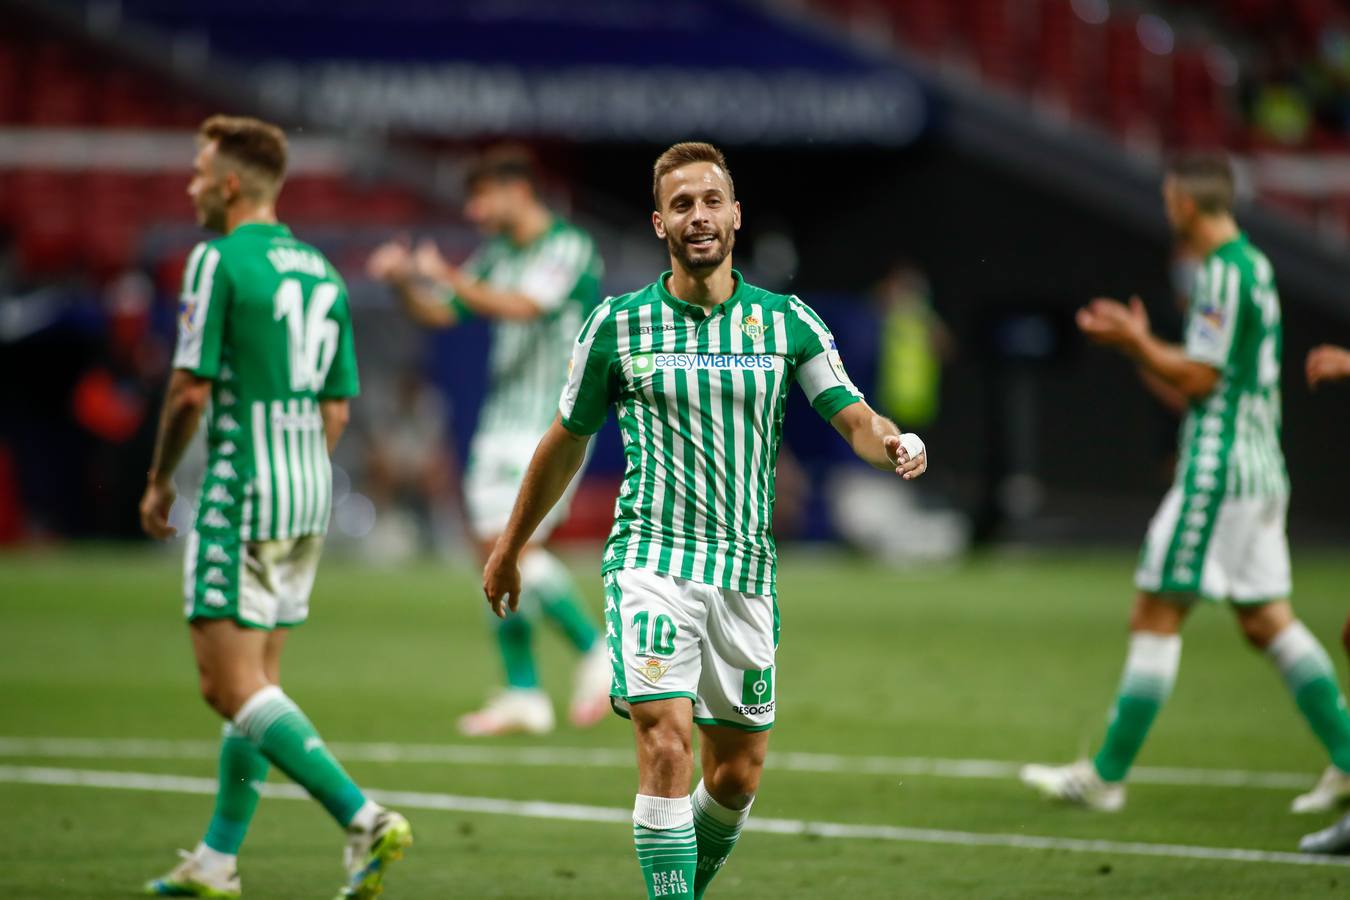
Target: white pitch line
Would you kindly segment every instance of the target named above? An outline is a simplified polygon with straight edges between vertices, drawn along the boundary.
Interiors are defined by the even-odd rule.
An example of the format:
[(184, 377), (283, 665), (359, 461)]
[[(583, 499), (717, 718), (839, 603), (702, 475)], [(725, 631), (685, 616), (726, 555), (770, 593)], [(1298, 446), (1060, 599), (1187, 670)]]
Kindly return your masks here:
[[(350, 762), (415, 763), (508, 766), (612, 768), (633, 769), (635, 756), (631, 749), (435, 744), (355, 743), (334, 742), (330, 747), (339, 758)], [(1010, 761), (913, 757), (859, 756), (797, 752), (771, 752), (766, 763), (773, 770), (851, 775), (923, 776), (1004, 780), (1015, 779), (1022, 764)], [(220, 750), (218, 742), (190, 740), (49, 738), (0, 737), (0, 758), (59, 759), (101, 758), (124, 759), (214, 759)], [(1141, 766), (1131, 769), (1130, 783), (1181, 786), (1266, 788), (1280, 790), (1305, 790), (1315, 781), (1315, 773), (1274, 772)]]
[[(1288, 852), (1172, 844), (1160, 844), (959, 831), (878, 825), (860, 825), (791, 819), (751, 818), (745, 826), (747, 830), (783, 835), (809, 835), (827, 838), (875, 840), (953, 846), (994, 847), (1219, 861), (1341, 867), (1350, 867), (1350, 858), (1317, 856)], [(365, 793), (377, 801), (401, 808), (490, 814), (548, 820), (617, 824), (631, 822), (631, 810), (587, 805), (514, 800), (407, 791), (370, 790)], [(130, 772), (32, 767), (0, 766), (0, 783), (129, 790), (204, 795), (214, 795), (219, 785), (215, 779)], [(307, 799), (306, 793), (294, 784), (263, 784), (262, 793), (269, 798)]]

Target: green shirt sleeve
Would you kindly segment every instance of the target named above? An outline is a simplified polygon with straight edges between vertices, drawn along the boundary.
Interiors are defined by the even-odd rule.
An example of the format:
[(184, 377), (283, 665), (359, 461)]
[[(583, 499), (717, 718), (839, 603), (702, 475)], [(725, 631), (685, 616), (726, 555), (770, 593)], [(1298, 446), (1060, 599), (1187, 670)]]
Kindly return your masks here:
[(210, 243), (199, 243), (190, 254), (185, 268), (180, 306), (178, 339), (173, 364), (174, 368), (188, 371), (200, 377), (215, 379), (219, 374), (227, 320), (232, 298), (232, 286), (227, 272), (221, 264), (221, 250)]
[(350, 311), (345, 284), (341, 289), (341, 294), (332, 314), (339, 328), (337, 351), (322, 388), (318, 395), (320, 400), (327, 400), (353, 397), (359, 394), (359, 380)]
[(1185, 353), (1188, 358), (1211, 365), (1221, 370), (1227, 367), (1236, 332), (1244, 287), (1242, 275), (1239, 267), (1216, 256), (1210, 259), (1198, 272), (1187, 315), (1185, 330)]
[(852, 383), (844, 367), (833, 336), (822, 320), (812, 309), (794, 296), (790, 300), (787, 318), (790, 340), (790, 352), (796, 380), (816, 412), (827, 421), (847, 406), (863, 401), (863, 395)]
[(590, 435), (600, 430), (607, 416), (609, 406), (617, 396), (616, 353), (616, 335), (614, 318), (609, 315), (610, 305), (607, 301), (595, 309), (582, 327), (568, 364), (568, 378), (560, 398), (559, 412), (563, 426), (575, 434)]

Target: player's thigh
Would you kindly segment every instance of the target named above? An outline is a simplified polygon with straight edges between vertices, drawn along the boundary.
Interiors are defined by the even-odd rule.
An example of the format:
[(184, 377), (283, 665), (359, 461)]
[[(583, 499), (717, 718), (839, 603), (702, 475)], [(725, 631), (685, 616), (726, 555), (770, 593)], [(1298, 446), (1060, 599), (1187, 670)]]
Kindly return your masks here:
[(691, 702), (696, 701), (700, 678), (703, 619), (698, 600), (698, 585), (664, 574), (639, 569), (622, 569), (605, 575), (605, 612), (607, 639), (614, 671), (611, 693), (617, 711), (624, 715), (627, 707), (655, 701), (679, 698)]
[(765, 731), (773, 726), (777, 695), (775, 608), (773, 597), (705, 586), (707, 612), (702, 655), (702, 669), (694, 718), (700, 726), (721, 726), (749, 732)]
[(718, 801), (733, 808), (742, 808), (757, 791), (767, 751), (770, 731), (751, 732), (728, 726), (699, 725), (703, 780), (708, 789)]
[(244, 626), (230, 619), (212, 619), (200, 618), (190, 622), (189, 631), (201, 682), (202, 693), (210, 704), (223, 714), (232, 715), (247, 697), (267, 685), (265, 662), (268, 631)]
[(1192, 607), (1194, 598), (1182, 595), (1162, 595), (1141, 591), (1136, 596), (1131, 611), (1129, 627), (1131, 632), (1145, 632), (1157, 634), (1178, 634)]

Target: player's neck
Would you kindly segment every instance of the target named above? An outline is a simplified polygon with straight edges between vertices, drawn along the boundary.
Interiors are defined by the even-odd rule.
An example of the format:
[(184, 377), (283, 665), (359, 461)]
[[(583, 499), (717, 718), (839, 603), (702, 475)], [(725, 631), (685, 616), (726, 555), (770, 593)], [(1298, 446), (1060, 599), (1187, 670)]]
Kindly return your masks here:
[(249, 224), (277, 224), (277, 219), (273, 203), (234, 203), (226, 212), (225, 234), (229, 234), (242, 225)]
[(1240, 234), (1240, 230), (1235, 220), (1230, 216), (1202, 217), (1196, 224), (1191, 237), (1191, 243), (1194, 251), (1203, 258), (1222, 246), (1237, 238)]
[(552, 223), (552, 214), (546, 207), (537, 204), (525, 209), (510, 229), (509, 236), (514, 244), (522, 247), (532, 243), (546, 232)]
[(671, 295), (684, 302), (710, 309), (728, 300), (735, 291), (735, 282), (730, 256), (722, 264), (707, 272), (691, 272), (672, 260), (672, 273), (666, 286)]

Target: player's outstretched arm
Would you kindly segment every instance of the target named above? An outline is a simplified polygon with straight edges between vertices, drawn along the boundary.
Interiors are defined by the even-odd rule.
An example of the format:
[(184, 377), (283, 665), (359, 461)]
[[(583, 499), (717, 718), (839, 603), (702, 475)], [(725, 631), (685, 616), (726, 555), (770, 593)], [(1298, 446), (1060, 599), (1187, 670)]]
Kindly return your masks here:
[(1081, 331), (1093, 341), (1116, 348), (1136, 362), (1142, 370), (1151, 373), (1188, 399), (1207, 397), (1219, 383), (1219, 370), (1213, 366), (1190, 358), (1183, 347), (1160, 340), (1152, 333), (1145, 307), (1138, 296), (1132, 297), (1128, 306), (1110, 298), (1096, 298), (1077, 312), (1076, 321)]
[(1345, 379), (1350, 379), (1350, 350), (1331, 345), (1321, 345), (1309, 352), (1306, 362), (1306, 376), (1310, 388), (1315, 388), (1321, 383)]
[(494, 614), (504, 618), (507, 608), (514, 612), (519, 604), (520, 587), (519, 558), (539, 524), (558, 501), (582, 464), (590, 438), (572, 433), (556, 419), (540, 441), (529, 465), (505, 530), (498, 540), (484, 570), (483, 579), (484, 592)]
[(147, 486), (140, 505), (140, 514), (143, 530), (153, 538), (164, 539), (174, 536), (175, 530), (168, 524), (168, 515), (177, 494), (172, 477), (197, 428), (202, 414), (210, 398), (211, 380), (197, 376), (185, 370), (177, 369), (172, 372), (162, 410), (151, 465), (147, 475)]
[(927, 468), (926, 448), (916, 434), (903, 434), (894, 422), (878, 414), (864, 402), (857, 402), (845, 407), (830, 419), (831, 424), (845, 439), (859, 458), (879, 469), (893, 471), (907, 481), (923, 475)]
[(367, 260), (367, 273), (371, 278), (388, 284), (405, 312), (413, 321), (425, 327), (448, 328), (457, 324), (459, 316), (437, 289), (418, 274), (412, 253), (405, 239), (396, 239), (379, 246)]
[(458, 302), (475, 315), (485, 318), (512, 320), (527, 320), (539, 317), (545, 308), (534, 298), (522, 292), (497, 288), (445, 260), (434, 242), (425, 239), (418, 245), (414, 258), (415, 271), (421, 276), (449, 289)]

